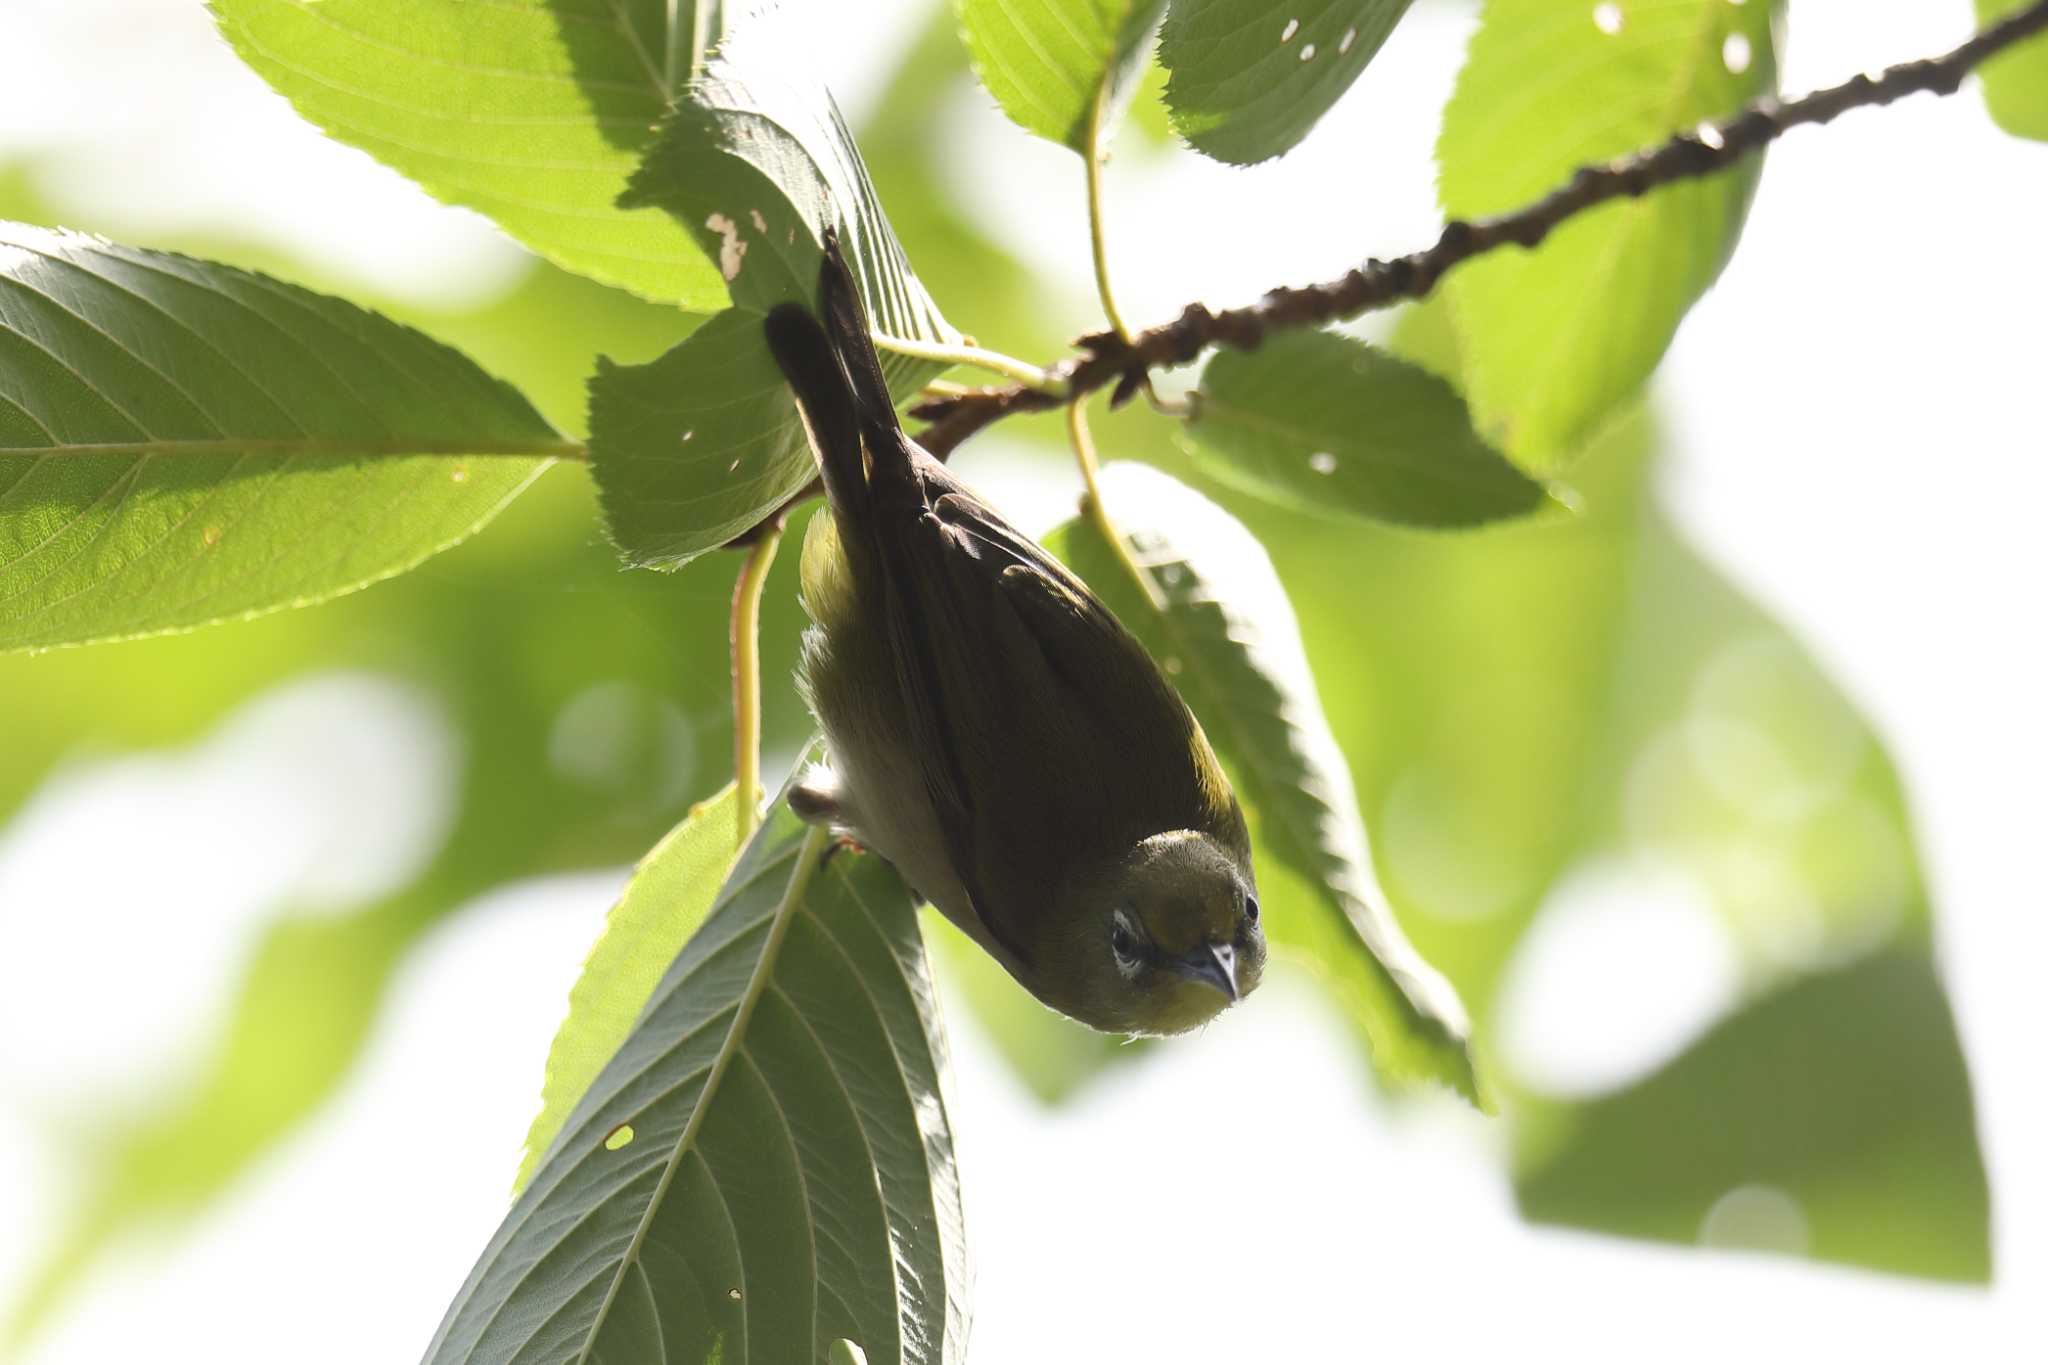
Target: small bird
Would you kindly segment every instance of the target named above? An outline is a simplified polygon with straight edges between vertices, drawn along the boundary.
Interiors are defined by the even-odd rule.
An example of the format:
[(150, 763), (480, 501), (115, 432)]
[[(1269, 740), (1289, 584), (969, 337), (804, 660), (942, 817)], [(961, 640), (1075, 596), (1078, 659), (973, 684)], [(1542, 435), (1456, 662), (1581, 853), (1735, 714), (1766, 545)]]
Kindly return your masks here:
[(1138, 1035), (1179, 1033), (1204, 1023), (1259, 984), (1266, 956), (1245, 819), (1201, 727), (1146, 651), (1083, 583), (906, 436), (893, 407), (852, 274), (828, 230), (817, 315), (797, 303), (778, 306), (764, 320), (770, 348), (793, 391), (821, 471), (830, 515), (814, 517), (803, 548), (800, 592), (812, 624), (804, 636), (801, 687), (824, 732), (830, 768), (809, 772), (790, 793), (792, 807), (886, 857), (912, 885), (1044, 1004), (1101, 1031)]

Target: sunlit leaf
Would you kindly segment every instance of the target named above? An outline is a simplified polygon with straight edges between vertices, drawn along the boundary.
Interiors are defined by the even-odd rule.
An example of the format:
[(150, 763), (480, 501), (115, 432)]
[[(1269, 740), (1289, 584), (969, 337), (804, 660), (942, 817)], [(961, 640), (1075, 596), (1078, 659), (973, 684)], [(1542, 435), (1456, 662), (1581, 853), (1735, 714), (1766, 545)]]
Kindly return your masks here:
[(1208, 474), (1251, 492), (1318, 515), (1362, 517), (1436, 527), (1470, 525), (1529, 512), (1542, 503), (1545, 492), (1474, 433), (1464, 402), (1445, 380), (1361, 341), (1331, 332), (1297, 331), (1272, 336), (1255, 352), (1219, 351), (1205, 367), (1187, 431), (1197, 463)]
[[(778, 302), (815, 300), (824, 229), (835, 225), (863, 286), (871, 323), (884, 336), (947, 344), (958, 340), (911, 271), (827, 89), (792, 60), (787, 20), (765, 13), (738, 27), (670, 119), (631, 188), (633, 202), (660, 204), (686, 223), (725, 273), (735, 304), (658, 360), (638, 367), (602, 363), (591, 385), (592, 457), (612, 533), (631, 564), (671, 569), (743, 532), (811, 481), (815, 471), (800, 422), (761, 331), (761, 317)], [(890, 381), (899, 396), (913, 391), (943, 368), (930, 362), (884, 354)]]
[(570, 994), (568, 1011), (549, 1050), (540, 1110), (530, 1127), (514, 1188), (523, 1189), (578, 1101), (625, 1039), (667, 967), (702, 920), (735, 857), (738, 805), (731, 785), (695, 808), (641, 861), (623, 897), (612, 908)]
[(1348, 769), (1325, 720), (1289, 603), (1263, 549), (1232, 517), (1191, 490), (1147, 466), (1119, 463), (1104, 470), (1104, 496), (1123, 534), (1167, 601), (1164, 614), (1151, 609), (1089, 521), (1074, 521), (1052, 535), (1047, 546), (1070, 561), (1164, 666), (1205, 729), (1244, 804), (1261, 861), (1286, 870), (1308, 894), (1286, 906), (1268, 899), (1267, 932), (1278, 946), (1307, 945), (1310, 959), (1338, 979), (1339, 993), (1368, 1041), (1376, 1067), (1390, 1079), (1438, 1081), (1477, 1102), (1480, 1089), (1466, 1045), (1465, 1012), (1452, 987), (1409, 946), (1376, 881)]
[[(1639, 388), (1662, 356), (1686, 311), (1719, 274), (1734, 248), (1761, 164), (1754, 156), (1730, 172), (1666, 187), (1572, 217), (1534, 251), (1504, 247), (1456, 269), (1444, 281), (1462, 343), (1468, 398), (1484, 432), (1531, 470), (1554, 471), (1598, 423)], [(1447, 214), (1469, 219), (1518, 209), (1566, 183), (1577, 169), (1650, 146), (1775, 89), (1774, 4), (1701, 0), (1561, 6), (1549, 0), (1488, 0), (1443, 122), (1437, 149), (1440, 199)]]
[(621, 1048), (590, 1089), (458, 1294), (426, 1355), (427, 1362), (539, 1362), (584, 1357), (637, 1363), (818, 1360), (837, 1339), (852, 1340), (872, 1362), (951, 1362), (964, 1359), (966, 1273), (957, 1184), (941, 1088), (945, 1057), (912, 900), (885, 863), (864, 855), (821, 856), (830, 841), (778, 804)]
[(1104, 102), (1103, 126), (1134, 84), (1145, 40), (1157, 19), (1165, 0), (953, 0), (962, 33), (980, 80), (1006, 114), (1027, 130), (1088, 155), (1088, 138), (1099, 100)]
[(719, 307), (725, 295), (718, 274), (672, 220), (654, 209), (622, 209), (615, 202), (687, 71), (698, 24), (715, 37), (721, 6), (701, 0), (511, 0), (482, 4), (453, 0), (210, 0), (223, 34), (244, 60), (317, 126), (413, 178), (438, 198), (483, 212), (532, 249), (570, 270), (702, 312)]
[(1225, 163), (1251, 164), (1282, 154), (1298, 143), (1358, 77), (1406, 11), (1412, 0), (1209, 0), (1174, 0), (1160, 35), (1160, 61), (1172, 72), (1166, 95), (1175, 128), (1197, 149)]
[(151, 633), (319, 601), (403, 571), (474, 531), (567, 446), (519, 393), (448, 347), (348, 303), (220, 265), (110, 244), (92, 237), (9, 224), (0, 228), (0, 648), (38, 647)]
[[(2037, 140), (2048, 140), (2048, 37), (2038, 34), (1984, 63), (1979, 72), (1986, 102), (1993, 119), (2009, 133)], [(1979, 26), (1985, 26), (2026, 4), (2028, 0), (1974, 0)]]

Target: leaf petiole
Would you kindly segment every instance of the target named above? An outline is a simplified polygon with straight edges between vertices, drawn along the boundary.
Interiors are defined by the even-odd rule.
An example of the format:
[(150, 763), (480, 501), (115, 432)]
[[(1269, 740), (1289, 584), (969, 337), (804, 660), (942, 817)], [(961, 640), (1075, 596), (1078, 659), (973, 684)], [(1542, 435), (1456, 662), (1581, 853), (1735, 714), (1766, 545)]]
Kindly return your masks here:
[(970, 366), (1003, 376), (1029, 389), (1058, 398), (1066, 396), (1068, 389), (1067, 382), (1046, 370), (1010, 356), (973, 345), (951, 345), (894, 337), (877, 333), (872, 337), (878, 349), (909, 358), (950, 366)]

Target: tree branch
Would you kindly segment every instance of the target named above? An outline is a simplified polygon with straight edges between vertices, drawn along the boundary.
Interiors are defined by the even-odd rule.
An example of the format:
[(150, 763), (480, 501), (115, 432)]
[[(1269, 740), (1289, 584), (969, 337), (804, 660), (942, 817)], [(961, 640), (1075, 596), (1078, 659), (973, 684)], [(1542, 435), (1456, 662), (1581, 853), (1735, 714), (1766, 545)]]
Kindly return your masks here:
[(1428, 295), (1446, 272), (1465, 261), (1508, 244), (1534, 248), (1564, 221), (1597, 205), (1721, 171), (1801, 124), (1822, 124), (1853, 108), (1885, 105), (1912, 93), (1953, 94), (1971, 70), (2006, 47), (2048, 29), (2048, 0), (2040, 0), (2009, 13), (1943, 56), (1894, 65), (1876, 76), (1864, 74), (1786, 104), (1765, 97), (1728, 119), (1602, 165), (1583, 167), (1564, 185), (1522, 209), (1492, 218), (1446, 222), (1434, 246), (1390, 260), (1373, 259), (1328, 284), (1272, 289), (1258, 303), (1219, 312), (1192, 303), (1173, 321), (1125, 339), (1112, 331), (1083, 336), (1077, 344), (1083, 353), (1047, 368), (1048, 378), (1065, 383), (1063, 395), (1014, 383), (928, 398), (910, 411), (930, 424), (918, 439), (940, 459), (979, 430), (1014, 413), (1052, 409), (1114, 384), (1112, 406), (1125, 402), (1144, 385), (1152, 370), (1189, 364), (1211, 345), (1255, 350), (1270, 331), (1342, 321)]

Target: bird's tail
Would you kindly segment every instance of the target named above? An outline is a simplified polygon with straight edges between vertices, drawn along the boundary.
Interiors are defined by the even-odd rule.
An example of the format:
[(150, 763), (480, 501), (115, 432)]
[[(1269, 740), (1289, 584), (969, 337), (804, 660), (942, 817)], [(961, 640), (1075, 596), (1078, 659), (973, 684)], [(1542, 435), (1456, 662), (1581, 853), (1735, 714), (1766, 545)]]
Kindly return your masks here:
[(764, 320), (770, 350), (793, 390), (843, 536), (859, 539), (873, 520), (868, 514), (875, 494), (869, 483), (879, 474), (887, 484), (898, 468), (907, 468), (904, 437), (868, 328), (855, 279), (842, 253), (836, 231), (828, 228), (824, 236), (824, 258), (820, 274), (819, 315), (798, 304), (779, 305)]

